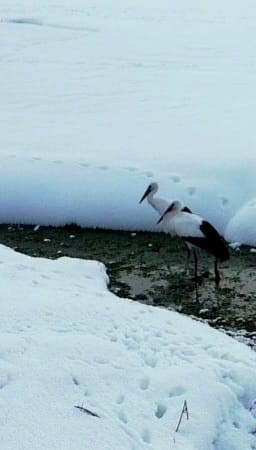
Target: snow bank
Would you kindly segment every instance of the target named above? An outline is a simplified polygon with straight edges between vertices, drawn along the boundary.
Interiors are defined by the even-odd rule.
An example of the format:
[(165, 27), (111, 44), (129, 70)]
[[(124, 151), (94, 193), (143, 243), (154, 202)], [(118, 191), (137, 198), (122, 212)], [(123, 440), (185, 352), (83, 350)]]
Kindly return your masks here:
[[(0, 245), (1, 296), (0, 311), (0, 417), (1, 449), (70, 450), (90, 450), (164, 450), (168, 449), (197, 450), (248, 450), (256, 445), (255, 420), (250, 409), (256, 396), (256, 356), (250, 349), (215, 330), (176, 313), (117, 298), (107, 290), (107, 278), (103, 265), (98, 262), (64, 258), (55, 261), (24, 256)], [(185, 399), (188, 405), (189, 420), (183, 419), (177, 434), (175, 431)], [(75, 405), (84, 407), (100, 417), (95, 417), (82, 412)]]
[[(65, 159), (51, 160), (39, 157), (27, 158), (11, 155), (1, 159), (0, 166), (1, 175), (0, 180), (0, 222), (5, 223), (15, 223), (49, 225), (63, 225), (73, 223), (86, 227), (98, 227), (128, 230), (160, 230), (156, 225), (157, 213), (145, 202), (139, 205), (139, 200), (150, 182), (158, 180), (160, 188), (158, 195), (171, 201), (179, 198), (194, 211), (212, 222), (223, 235), (229, 222), (246, 202), (250, 192), (256, 191), (256, 183), (252, 168), (233, 166), (230, 170), (213, 167), (210, 172), (195, 164), (192, 174), (177, 162), (176, 171), (165, 169), (148, 170), (138, 165), (116, 163), (112, 161), (103, 163), (95, 160), (81, 159), (74, 161)], [(242, 232), (242, 241), (253, 245), (256, 239), (253, 216), (241, 214), (236, 219), (236, 225)], [(240, 234), (227, 232), (226, 238), (237, 241)], [(238, 183), (247, 178), (247, 182)]]
[(226, 239), (232, 242), (238, 242), (250, 245), (256, 246), (256, 234), (255, 230), (256, 218), (256, 199), (253, 198), (239, 209), (232, 219), (230, 220), (226, 229), (225, 234)]
[(256, 183), (254, 174), (256, 138), (254, 131), (255, 102), (252, 94), (255, 85), (254, 54), (255, 28), (254, 17), (255, 7), (250, 0), (234, 3), (217, 0), (209, 5), (199, 0), (187, 7), (187, 2), (180, 0), (173, 3), (161, 0), (155, 4), (146, 0), (139, 3), (132, 0), (125, 4), (112, 0), (103, 5), (101, 1), (64, 0), (37, 2), (31, 0), (2, 1), (0, 8), (2, 49), (0, 62), (1, 80), (0, 90), (1, 104), (1, 156), (0, 165), (1, 221), (61, 225), (72, 222), (85, 226), (98, 226), (119, 229), (155, 229), (155, 214), (144, 206), (138, 207), (137, 202), (149, 181), (158, 181), (163, 195), (171, 199), (178, 197), (213, 223), (223, 235), (230, 220), (235, 216), (235, 230), (226, 234), (237, 240), (237, 228), (245, 241), (252, 245), (256, 242), (254, 222), (245, 223), (243, 214), (237, 214), (256, 193)]

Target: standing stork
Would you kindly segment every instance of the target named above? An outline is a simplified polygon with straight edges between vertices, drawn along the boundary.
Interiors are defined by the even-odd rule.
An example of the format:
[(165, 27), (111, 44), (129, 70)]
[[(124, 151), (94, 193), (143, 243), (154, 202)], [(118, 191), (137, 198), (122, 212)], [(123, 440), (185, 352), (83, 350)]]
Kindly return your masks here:
[[(163, 199), (159, 197), (155, 197), (155, 195), (158, 190), (158, 183), (154, 182), (150, 184), (149, 185), (138, 203), (142, 203), (146, 198), (148, 202), (157, 212), (158, 212), (161, 217), (164, 213), (168, 207), (170, 203), (165, 199)], [(184, 206), (186, 207), (181, 206), (183, 212), (191, 213), (191, 211), (188, 207)]]
[(182, 205), (180, 201), (173, 201), (162, 215), (157, 223), (161, 223), (163, 219), (168, 220), (174, 229), (177, 235), (181, 237), (188, 245), (192, 246), (193, 250), (195, 265), (195, 280), (197, 280), (197, 268), (198, 264), (196, 251), (196, 247), (203, 249), (215, 256), (215, 262), (214, 266), (215, 276), (215, 281), (218, 286), (220, 279), (218, 267), (218, 260), (222, 262), (229, 259), (229, 251), (224, 239), (210, 223), (198, 215), (192, 213), (188, 213), (182, 210)]
[[(159, 197), (155, 197), (155, 195), (159, 188), (157, 182), (153, 182), (148, 185), (148, 186), (140, 200), (139, 203), (142, 203), (146, 198), (148, 202), (154, 209), (155, 209), (162, 218), (163, 224), (163, 231), (168, 232), (172, 235), (176, 235), (175, 229), (173, 227), (171, 223), (170, 224), (168, 218), (163, 217), (163, 215), (170, 203), (170, 202), (165, 199)], [(182, 205), (182, 211), (189, 213), (191, 213), (191, 211), (187, 206), (183, 207)], [(188, 255), (188, 259), (190, 256), (190, 249), (188, 245), (187, 247)]]

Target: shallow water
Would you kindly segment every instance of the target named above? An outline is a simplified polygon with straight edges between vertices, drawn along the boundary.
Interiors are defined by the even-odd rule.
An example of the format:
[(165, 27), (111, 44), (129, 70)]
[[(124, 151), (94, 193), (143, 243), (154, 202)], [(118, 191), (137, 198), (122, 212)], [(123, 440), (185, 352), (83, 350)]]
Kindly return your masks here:
[(185, 246), (181, 240), (159, 233), (133, 233), (102, 230), (87, 230), (72, 226), (62, 228), (40, 227), (36, 232), (32, 226), (1, 225), (0, 230), (0, 242), (26, 254), (51, 258), (66, 256), (90, 259), (97, 259), (106, 265), (110, 279), (109, 289), (122, 297), (128, 297), (138, 301), (175, 310), (207, 322), (211, 325), (247, 340), (252, 347), (256, 341), (256, 254), (250, 252), (248, 247), (243, 247), (240, 251), (230, 250), (230, 260), (220, 266), (222, 277), (219, 287), (215, 285), (213, 273), (213, 258), (204, 252), (200, 253), (199, 269), (202, 275), (200, 283), (195, 283), (193, 279), (193, 258), (188, 262)]

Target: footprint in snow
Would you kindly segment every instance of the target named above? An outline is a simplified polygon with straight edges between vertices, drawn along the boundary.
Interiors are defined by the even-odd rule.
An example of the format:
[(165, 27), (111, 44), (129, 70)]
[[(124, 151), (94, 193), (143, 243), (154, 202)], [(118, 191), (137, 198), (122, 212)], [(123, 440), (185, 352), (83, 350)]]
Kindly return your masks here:
[(150, 444), (151, 442), (151, 434), (149, 430), (147, 429), (145, 429), (142, 433), (141, 435), (142, 439), (145, 443)]
[(227, 197), (223, 196), (221, 198), (220, 196), (221, 203), (223, 207), (225, 207), (229, 205), (229, 199)]
[(108, 364), (109, 362), (110, 361), (106, 358), (102, 357), (95, 357), (94, 360), (96, 363), (104, 365), (104, 364)]
[(40, 274), (40, 277), (44, 279), (50, 279), (52, 278), (48, 276), (43, 274)]
[(10, 377), (7, 375), (4, 379), (0, 379), (0, 389), (2, 389), (8, 385), (10, 381)]
[(145, 377), (141, 379), (139, 383), (139, 386), (141, 390), (147, 390), (149, 387), (150, 383), (150, 379), (149, 377)]
[(193, 196), (196, 192), (196, 188), (194, 186), (190, 186), (186, 188), (187, 191), (189, 195)]
[(181, 179), (179, 175), (177, 174), (170, 174), (169, 178), (175, 183), (177, 183), (181, 182)]
[(157, 408), (155, 412), (155, 416), (159, 419), (161, 419), (165, 414), (167, 410), (167, 407), (163, 404), (159, 403), (158, 405), (157, 403)]
[(80, 383), (79, 382), (76, 377), (72, 377), (72, 379), (73, 383), (77, 386), (79, 386)]
[(153, 178), (154, 177), (154, 173), (151, 171), (145, 171), (144, 174), (147, 178)]
[(110, 341), (113, 342), (117, 342), (118, 341), (118, 337), (114, 335), (110, 336)]
[(125, 424), (129, 423), (128, 422), (128, 420), (126, 414), (125, 415), (124, 411), (120, 410), (122, 411), (119, 411), (118, 416), (119, 420), (121, 421)]
[(154, 355), (149, 355), (144, 358), (144, 363), (148, 366), (152, 368), (155, 368), (158, 362), (158, 358)]
[(171, 391), (169, 393), (169, 397), (175, 397), (183, 395), (185, 393), (185, 389), (181, 386), (177, 386), (173, 387)]
[(125, 399), (125, 396), (122, 394), (121, 394), (117, 397), (116, 402), (117, 404), (121, 404), (124, 403)]
[(100, 170), (105, 171), (109, 169), (109, 167), (105, 165), (100, 166), (96, 167)]

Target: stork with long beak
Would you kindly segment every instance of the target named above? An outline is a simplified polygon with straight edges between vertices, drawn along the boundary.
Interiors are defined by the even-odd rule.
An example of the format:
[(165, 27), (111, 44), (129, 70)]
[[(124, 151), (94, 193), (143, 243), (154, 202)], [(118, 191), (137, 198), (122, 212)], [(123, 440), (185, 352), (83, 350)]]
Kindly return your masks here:
[(218, 286), (220, 279), (218, 267), (218, 261), (222, 262), (229, 259), (229, 251), (224, 239), (211, 224), (200, 216), (192, 213), (188, 213), (182, 210), (182, 205), (180, 201), (173, 201), (168, 207), (157, 222), (160, 223), (164, 220), (172, 226), (178, 236), (180, 236), (188, 245), (192, 247), (194, 256), (195, 267), (194, 274), (197, 281), (197, 270), (198, 262), (195, 248), (200, 248), (215, 256), (214, 273), (215, 271), (215, 281)]

